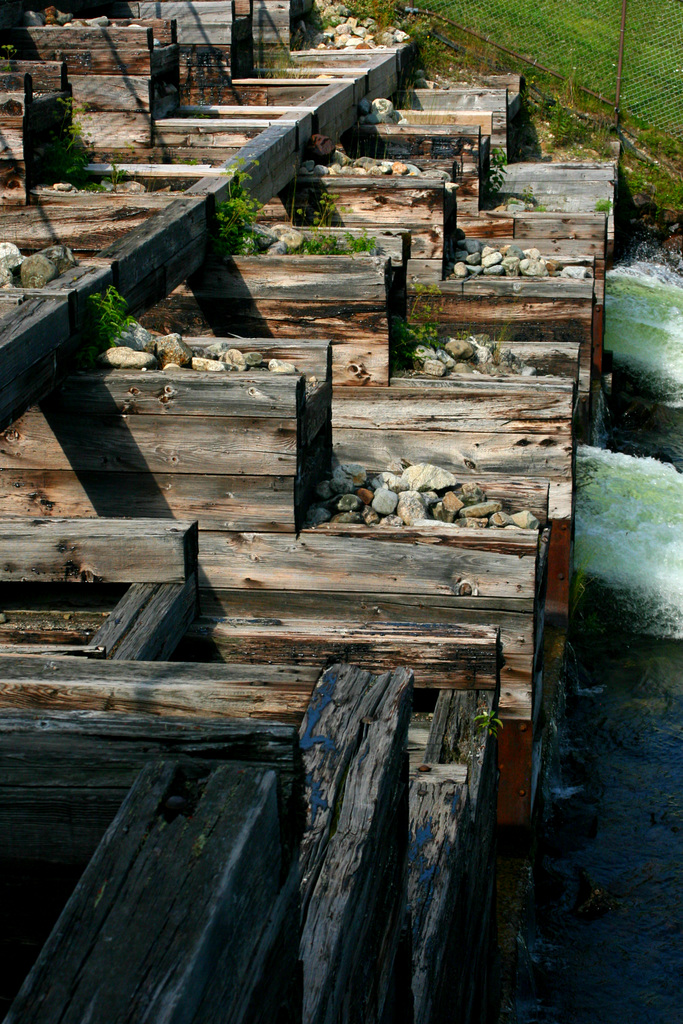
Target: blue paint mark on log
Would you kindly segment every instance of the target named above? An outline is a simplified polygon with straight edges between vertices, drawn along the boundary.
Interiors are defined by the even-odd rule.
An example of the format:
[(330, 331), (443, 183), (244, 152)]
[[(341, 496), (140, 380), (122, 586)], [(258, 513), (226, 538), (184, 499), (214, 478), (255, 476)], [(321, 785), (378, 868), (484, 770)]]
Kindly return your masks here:
[(427, 842), (433, 838), (432, 825), (431, 817), (423, 828), (416, 828), (416, 837), (415, 841), (418, 848), (419, 849)]
[(311, 788), (310, 802), (311, 820), (311, 826), (314, 825), (318, 810), (324, 811), (328, 809), (329, 805), (326, 799), (321, 795), (321, 786), (320, 781), (310, 782)]
[(325, 750), (330, 751), (337, 750), (334, 741), (329, 737), (321, 735), (312, 735), (326, 706), (332, 702), (334, 691), (338, 678), (337, 673), (329, 669), (323, 676), (312, 696), (306, 715), (304, 732), (300, 739), (300, 746), (302, 750), (307, 750), (316, 744), (322, 744)]

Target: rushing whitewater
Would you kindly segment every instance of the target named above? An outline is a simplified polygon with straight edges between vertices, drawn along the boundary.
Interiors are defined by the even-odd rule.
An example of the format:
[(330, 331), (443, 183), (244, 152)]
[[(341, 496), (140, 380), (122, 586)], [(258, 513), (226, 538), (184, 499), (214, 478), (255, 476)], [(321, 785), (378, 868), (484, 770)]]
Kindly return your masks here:
[[(596, 447), (581, 447), (578, 453), (575, 565), (612, 592), (630, 627), (642, 633), (683, 638), (683, 474), (655, 458), (640, 458)], [(683, 268), (677, 260), (645, 262), (637, 250), (633, 259), (608, 274), (605, 348), (613, 350), (615, 360), (627, 365), (662, 407), (683, 407)]]
[(663, 401), (683, 406), (683, 269), (677, 257), (667, 262), (644, 262), (637, 252), (635, 258), (610, 272), (607, 279), (605, 348), (613, 352), (615, 362), (627, 364), (631, 371), (639, 376), (646, 390)]
[(651, 458), (638, 458), (597, 448), (583, 447), (578, 451), (575, 565), (614, 592), (622, 612), (639, 632), (683, 638), (683, 476), (672, 467)]

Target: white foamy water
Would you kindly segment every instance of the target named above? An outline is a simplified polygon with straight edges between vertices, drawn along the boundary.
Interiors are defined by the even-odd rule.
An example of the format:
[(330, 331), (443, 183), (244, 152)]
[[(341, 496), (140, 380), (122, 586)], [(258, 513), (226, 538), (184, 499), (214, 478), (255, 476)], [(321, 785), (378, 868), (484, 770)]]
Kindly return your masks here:
[(660, 399), (670, 404), (683, 405), (683, 272), (675, 265), (636, 261), (617, 268), (609, 273), (607, 282), (605, 347), (613, 352), (616, 361), (626, 363), (634, 371), (643, 377), (649, 389), (654, 390)]
[(683, 476), (671, 466), (650, 458), (638, 458), (584, 445), (578, 450), (575, 565), (612, 590), (620, 608), (638, 632), (683, 638)]

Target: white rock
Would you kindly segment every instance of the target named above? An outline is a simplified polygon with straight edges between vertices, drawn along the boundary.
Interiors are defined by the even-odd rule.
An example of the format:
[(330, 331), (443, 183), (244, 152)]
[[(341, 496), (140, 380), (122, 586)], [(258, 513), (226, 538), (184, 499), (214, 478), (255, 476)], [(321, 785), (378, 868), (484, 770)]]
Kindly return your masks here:
[(231, 348), (220, 356), (220, 361), (236, 368), (237, 370), (242, 371), (246, 370), (246, 360), (244, 355), (241, 351), (234, 348)]
[(268, 369), (270, 372), (282, 374), (294, 374), (298, 371), (293, 363), (276, 359), (271, 359), (268, 364)]
[(586, 267), (574, 266), (567, 266), (562, 269), (559, 276), (568, 279), (579, 280), (590, 279), (591, 275), (589, 271)]
[(450, 472), (432, 464), (418, 463), (405, 469), (401, 478), (401, 483), (407, 486), (409, 490), (419, 492), (432, 490), (437, 491), (456, 486), (458, 479)]
[(196, 356), (192, 358), (191, 365), (192, 369), (196, 371), (211, 372), (228, 372), (227, 365), (223, 362), (216, 360)]
[(0, 242), (0, 260), (5, 268), (9, 270), (13, 270), (20, 266), (24, 259), (19, 249), (14, 243), (8, 242)]
[(39, 12), (27, 11), (23, 13), (22, 24), (25, 27), (38, 27), (45, 26), (46, 22), (45, 15)]
[(119, 346), (108, 349), (97, 357), (98, 364), (107, 367), (144, 370), (149, 369), (155, 369), (157, 365), (156, 357), (152, 354), (137, 350), (124, 346)]
[(496, 266), (502, 263), (503, 257), (500, 251), (495, 250), (487, 254), (482, 253), (481, 264), (485, 269)]
[(393, 104), (389, 99), (383, 98), (378, 98), (372, 101), (372, 110), (379, 116), (393, 115), (395, 109)]

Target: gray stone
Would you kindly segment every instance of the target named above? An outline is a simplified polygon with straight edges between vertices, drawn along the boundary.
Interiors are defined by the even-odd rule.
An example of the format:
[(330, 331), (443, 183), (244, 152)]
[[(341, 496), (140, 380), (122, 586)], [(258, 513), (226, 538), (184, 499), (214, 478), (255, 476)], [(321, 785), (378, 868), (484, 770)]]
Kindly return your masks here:
[(397, 509), (397, 514), (405, 524), (409, 526), (420, 520), (425, 519), (425, 503), (423, 497), (416, 491), (410, 490), (400, 494)]
[(522, 376), (527, 377), (536, 376), (537, 372), (536, 368), (527, 364), (526, 364), (521, 367), (520, 373)]
[(245, 363), (247, 368), (260, 368), (263, 364), (263, 355), (259, 352), (250, 352), (244, 354)]
[(224, 362), (195, 356), (191, 361), (191, 368), (196, 371), (207, 372), (227, 372), (228, 368)]
[(459, 279), (463, 279), (467, 278), (468, 274), (468, 266), (463, 262), (459, 262), (454, 265), (451, 275), (452, 278)]
[(454, 262), (466, 262), (469, 255), (466, 250), (460, 249), (456, 249), (454, 256)]
[(367, 479), (367, 473), (366, 469), (362, 464), (354, 463), (342, 463), (339, 467), (343, 473), (344, 473), (352, 479), (354, 487), (357, 488), (364, 486)]
[(481, 275), (484, 271), (484, 267), (480, 266), (469, 266), (469, 272), (470, 276), (477, 276)]
[(317, 177), (329, 176), (330, 172), (329, 168), (324, 165), (317, 164), (314, 165), (313, 174)]
[(331, 517), (330, 511), (321, 505), (311, 507), (306, 516), (306, 526), (310, 527), (314, 527), (323, 523), (330, 521)]
[(514, 244), (510, 244), (506, 249), (505, 256), (509, 258), (515, 257), (521, 261), (525, 256), (524, 252), (521, 247)]
[(372, 503), (372, 508), (381, 515), (389, 515), (395, 513), (399, 499), (397, 493), (387, 487), (382, 487), (375, 492)]
[(450, 372), (457, 374), (470, 374), (475, 372), (473, 365), (471, 363), (463, 362), (457, 362), (452, 371)]
[(282, 374), (294, 374), (298, 371), (293, 363), (276, 359), (271, 359), (268, 364), (268, 369), (270, 372)]
[(317, 484), (315, 489), (317, 496), (325, 500), (329, 500), (335, 493), (332, 488), (330, 480), (324, 480)]
[(312, 174), (315, 164), (314, 160), (308, 160), (303, 162), (301, 166), (302, 172), (310, 174), (311, 172)]
[(62, 274), (67, 270), (76, 265), (76, 260), (71, 249), (64, 245), (57, 244), (41, 250), (39, 254), (44, 256), (52, 262), (57, 269), (58, 274)]
[(250, 229), (250, 233), (256, 244), (257, 249), (264, 252), (279, 240), (277, 234), (273, 231), (258, 225), (252, 225)]
[(53, 263), (43, 255), (36, 253), (23, 261), (20, 268), (20, 273), (21, 283), (24, 288), (42, 288), (51, 281), (55, 279), (58, 275), (57, 269)]
[(462, 243), (464, 250), (465, 248), (469, 254), (479, 253), (480, 255), (483, 248), (481, 240), (477, 239), (465, 239)]
[(512, 524), (513, 520), (508, 514), (500, 510), (492, 515), (489, 520), (489, 525), (498, 528), (502, 528)]
[(484, 258), (495, 253), (500, 251), (496, 247), (486, 244), (481, 249), (482, 258)]
[(85, 19), (85, 24), (89, 27), (106, 27), (110, 25), (109, 18), (105, 16), (100, 16), (87, 19)]
[(479, 252), (468, 254), (465, 258), (465, 263), (469, 266), (479, 266), (482, 262), (482, 258)]
[(542, 257), (541, 252), (537, 248), (533, 247), (527, 249), (523, 251), (524, 256), (530, 259), (535, 261), (539, 261)]
[(591, 275), (589, 271), (586, 267), (574, 266), (566, 266), (561, 271), (559, 275), (560, 277), (569, 279), (578, 280), (590, 279)]
[(0, 242), (0, 262), (6, 269), (11, 270), (17, 269), (25, 261), (19, 249), (14, 243), (8, 242)]
[(288, 247), (286, 242), (284, 240), (280, 239), (268, 248), (267, 253), (271, 255), (286, 255), (288, 251)]
[(341, 467), (336, 467), (333, 472), (330, 484), (332, 494), (343, 494), (351, 492), (355, 485), (352, 477), (345, 472)]
[(46, 22), (45, 15), (39, 12), (29, 11), (25, 11), (22, 17), (22, 26), (27, 27), (40, 27), (45, 26)]
[(124, 347), (111, 347), (97, 357), (97, 361), (101, 366), (126, 369), (157, 369), (157, 360), (153, 354)]
[(502, 264), (495, 265), (483, 268), (483, 274), (486, 276), (505, 276), (505, 270)]
[(336, 503), (337, 512), (357, 512), (361, 511), (364, 506), (364, 504), (360, 497), (353, 493), (345, 493), (339, 497)]
[(408, 490), (416, 492), (437, 491), (456, 486), (457, 482), (456, 477), (450, 472), (432, 464), (424, 463), (419, 463), (409, 467), (404, 470), (401, 483), (408, 485)]
[(366, 115), (370, 113), (372, 109), (372, 103), (367, 97), (363, 97), (358, 104), (358, 114), (361, 116)]
[(511, 518), (514, 525), (523, 529), (530, 529), (537, 530), (540, 525), (539, 521), (529, 510), (524, 510), (512, 514)]
[(451, 338), (445, 345), (445, 350), (457, 361), (470, 359), (474, 354), (474, 350), (471, 344), (464, 339)]
[(448, 353), (443, 349), (439, 349), (437, 352), (437, 358), (443, 363), (447, 370), (452, 370), (456, 363), (456, 360)]
[(3, 265), (3, 261), (0, 259), (0, 287), (9, 287), (13, 285), (13, 275), (12, 270)]
[(180, 334), (174, 333), (161, 338), (156, 338), (156, 355), (160, 368), (164, 369), (170, 362), (181, 366), (190, 365), (192, 361), (193, 355), (192, 349), (182, 341)]
[(436, 350), (428, 346), (418, 344), (414, 350), (414, 356), (421, 361), (436, 358)]
[(486, 519), (490, 516), (502, 510), (502, 504), (497, 501), (486, 501), (476, 504), (466, 506), (460, 510), (459, 514), (461, 518), (471, 518)]
[(497, 250), (487, 254), (482, 254), (481, 263), (485, 269), (495, 266), (502, 263), (503, 257), (501, 253)]
[(444, 376), (446, 372), (446, 365), (438, 359), (428, 359), (425, 360), (422, 368), (424, 373), (429, 376), (438, 377)]
[(138, 351), (155, 352), (157, 339), (148, 331), (139, 324), (135, 323), (123, 331), (116, 340), (117, 345), (129, 348)]
[(287, 252), (292, 252), (298, 249), (303, 244), (305, 237), (302, 233), (293, 229), (280, 232), (280, 243), (284, 243), (287, 249)]

